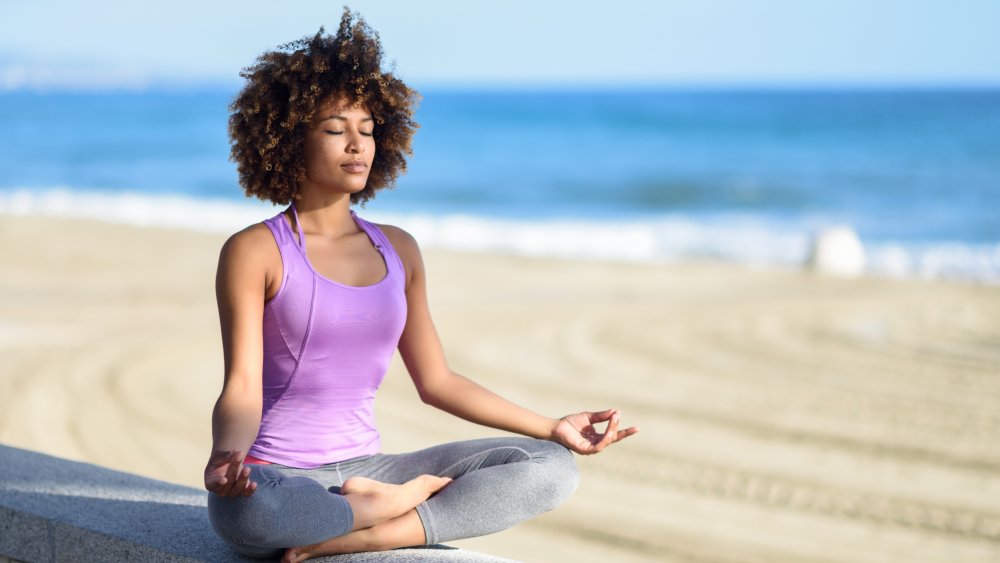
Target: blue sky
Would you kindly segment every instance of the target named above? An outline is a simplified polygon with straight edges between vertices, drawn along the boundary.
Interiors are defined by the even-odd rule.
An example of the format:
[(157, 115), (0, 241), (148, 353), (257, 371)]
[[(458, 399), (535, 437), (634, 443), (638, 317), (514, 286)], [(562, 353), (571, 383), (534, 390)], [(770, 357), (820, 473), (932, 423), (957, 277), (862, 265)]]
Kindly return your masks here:
[[(356, 0), (348, 2), (380, 32), (389, 59), (396, 61), (398, 74), (417, 86), (660, 85), (812, 86), (819, 85), (1000, 85), (1000, 0), (724, 0), (686, 1), (622, 0), (618, 2), (518, 0), (499, 2), (447, 0), (431, 2)], [(238, 71), (264, 50), (315, 32), (321, 24), (335, 29), (343, 3), (289, 0), (280, 10), (274, 0), (137, 2), (101, 0), (3, 1), (0, 25), (0, 90), (42, 88), (141, 88), (150, 85), (237, 85)]]

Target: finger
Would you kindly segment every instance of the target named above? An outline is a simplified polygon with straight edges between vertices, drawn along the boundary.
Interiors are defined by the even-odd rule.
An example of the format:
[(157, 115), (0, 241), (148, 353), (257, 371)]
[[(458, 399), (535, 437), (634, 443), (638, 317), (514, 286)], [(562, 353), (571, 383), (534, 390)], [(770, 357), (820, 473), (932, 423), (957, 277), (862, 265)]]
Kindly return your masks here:
[(639, 431), (639, 427), (630, 427), (623, 430), (618, 431), (618, 434), (615, 441), (619, 441), (633, 435), (637, 434)]
[(242, 458), (239, 451), (235, 450), (227, 459), (228, 466), (225, 472), (225, 478), (226, 482), (219, 494), (223, 496), (233, 496), (242, 467), (240, 462)]
[(229, 459), (231, 463), (241, 464), (244, 457), (242, 453), (238, 450), (233, 450), (233, 452)]
[(257, 487), (257, 482), (249, 481), (247, 485), (242, 492), (242, 496), (247, 497), (251, 496), (255, 492)]
[(230, 473), (231, 464), (228, 457), (224, 464), (219, 468), (223, 471), (216, 477), (219, 485), (215, 492), (221, 496), (228, 496), (233, 486), (235, 480)]
[(208, 491), (218, 494), (222, 488), (223, 485), (225, 485), (225, 478), (215, 475), (211, 475), (206, 478), (205, 484)]
[(249, 467), (244, 466), (240, 471), (239, 475), (236, 482), (233, 487), (235, 495), (238, 496), (243, 494), (251, 481), (249, 479), (251, 472)]
[(591, 412), (585, 413), (589, 416), (589, 421), (591, 424), (606, 421), (610, 419), (617, 411), (616, 409), (608, 409), (603, 411), (597, 412)]
[(243, 457), (240, 451), (235, 451), (229, 459), (229, 468), (227, 472), (234, 481), (238, 478), (243, 466), (242, 463)]
[(217, 486), (213, 492), (221, 496), (229, 496), (232, 489), (232, 481), (224, 477), (220, 477)]
[(602, 439), (596, 444), (594, 449), (595, 453), (600, 451), (612, 443), (616, 439), (617, 435), (618, 424), (621, 416), (616, 413), (611, 416), (610, 421)]

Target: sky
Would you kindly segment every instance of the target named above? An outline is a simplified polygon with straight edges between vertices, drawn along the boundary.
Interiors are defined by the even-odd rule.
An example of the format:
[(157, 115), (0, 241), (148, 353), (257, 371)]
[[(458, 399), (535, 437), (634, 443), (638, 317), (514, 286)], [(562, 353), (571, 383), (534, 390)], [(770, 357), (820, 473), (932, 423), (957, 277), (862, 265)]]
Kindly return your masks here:
[[(407, 1), (352, 0), (347, 3), (381, 34), (386, 55), (403, 79), (418, 87), (450, 86), (469, 87), (572, 86), (605, 87), (654, 86), (1000, 86), (1000, 0), (620, 0), (615, 2), (522, 0), (495, 2), (469, 0)], [(110, 0), (0, 0), (0, 90), (105, 89), (167, 87), (233, 86), (239, 83), (238, 71), (267, 49), (315, 33), (322, 24), (335, 31), (344, 2), (297, 1), (227, 0), (116, 1)]]

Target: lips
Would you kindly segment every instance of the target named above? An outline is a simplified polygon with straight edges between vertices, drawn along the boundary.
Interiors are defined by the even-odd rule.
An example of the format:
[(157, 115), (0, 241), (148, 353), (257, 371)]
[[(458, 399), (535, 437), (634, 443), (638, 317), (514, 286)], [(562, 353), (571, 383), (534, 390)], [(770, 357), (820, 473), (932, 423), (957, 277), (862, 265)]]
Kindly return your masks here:
[(363, 173), (368, 167), (362, 162), (350, 162), (342, 165), (341, 166), (344, 170), (350, 173)]

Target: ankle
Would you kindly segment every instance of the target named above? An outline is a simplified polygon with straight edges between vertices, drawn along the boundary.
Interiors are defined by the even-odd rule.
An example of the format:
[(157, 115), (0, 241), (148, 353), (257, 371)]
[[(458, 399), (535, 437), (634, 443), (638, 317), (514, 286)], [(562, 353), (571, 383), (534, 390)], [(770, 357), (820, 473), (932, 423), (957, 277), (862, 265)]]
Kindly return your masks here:
[(411, 510), (405, 514), (363, 531), (365, 533), (360, 539), (368, 545), (367, 551), (379, 551), (407, 547), (425, 545), (425, 534), (422, 523), (415, 510)]

